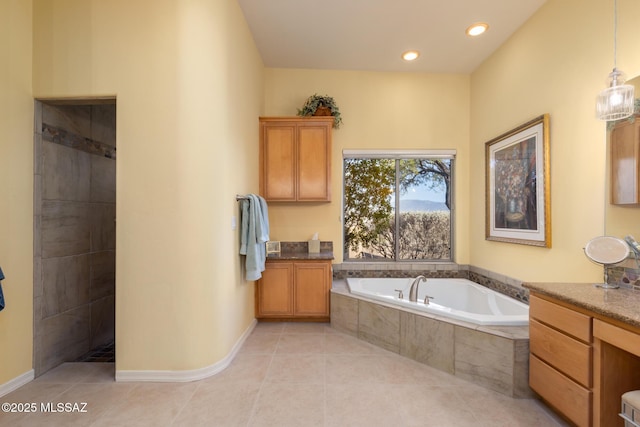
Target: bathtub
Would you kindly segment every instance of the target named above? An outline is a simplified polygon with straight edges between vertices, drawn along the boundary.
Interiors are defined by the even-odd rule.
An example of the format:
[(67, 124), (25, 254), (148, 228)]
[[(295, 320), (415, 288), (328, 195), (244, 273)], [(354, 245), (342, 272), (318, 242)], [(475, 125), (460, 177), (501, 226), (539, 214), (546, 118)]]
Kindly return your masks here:
[[(436, 315), (480, 325), (507, 325), (511, 326), (528, 325), (528, 305), (466, 279), (452, 278), (427, 278), (426, 282), (420, 281), (417, 302), (409, 302), (410, 286), (415, 278), (347, 278), (347, 284), (352, 294), (394, 305)], [(433, 297), (428, 305), (424, 304), (425, 295)], [(402, 290), (403, 298), (399, 299), (399, 293), (394, 290)]]

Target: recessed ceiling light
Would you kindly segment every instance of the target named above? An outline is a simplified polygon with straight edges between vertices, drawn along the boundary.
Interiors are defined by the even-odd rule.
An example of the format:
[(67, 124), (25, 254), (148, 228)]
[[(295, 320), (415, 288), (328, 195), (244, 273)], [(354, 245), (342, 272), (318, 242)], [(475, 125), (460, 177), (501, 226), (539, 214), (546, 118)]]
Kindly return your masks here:
[(419, 54), (419, 52), (415, 51), (407, 51), (402, 54), (402, 58), (406, 61), (412, 61), (418, 58)]
[(467, 28), (466, 33), (468, 35), (473, 37), (478, 36), (484, 33), (489, 27), (489, 25), (481, 22), (482, 23), (476, 23)]

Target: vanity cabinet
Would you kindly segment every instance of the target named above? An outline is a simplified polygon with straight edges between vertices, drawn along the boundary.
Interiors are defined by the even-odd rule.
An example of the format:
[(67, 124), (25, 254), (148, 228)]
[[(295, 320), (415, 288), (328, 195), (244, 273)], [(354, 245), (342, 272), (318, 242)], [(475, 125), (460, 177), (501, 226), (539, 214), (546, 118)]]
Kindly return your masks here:
[(640, 121), (637, 117), (633, 122), (626, 120), (616, 124), (611, 131), (610, 138), (611, 180), (611, 204), (640, 204)]
[[(640, 326), (634, 326), (620, 320), (618, 313), (615, 318), (549, 296), (531, 292), (530, 297), (530, 359), (529, 385), (546, 403), (575, 425), (582, 427), (624, 427), (624, 422), (618, 415), (621, 408), (621, 397), (625, 392), (640, 389)], [(589, 284), (572, 288), (572, 296), (582, 304), (583, 299), (593, 306), (631, 313), (635, 312), (640, 297), (635, 290), (616, 290), (610, 294)]]
[(321, 117), (308, 117), (260, 118), (260, 191), (265, 200), (272, 202), (327, 202), (331, 200), (331, 152), (333, 116), (323, 116)]
[(256, 286), (256, 318), (261, 319), (283, 320), (302, 319), (324, 321), (329, 320), (329, 294), (331, 286), (331, 260), (306, 260), (302, 261), (282, 260), (267, 260), (266, 268)]
[(530, 387), (559, 412), (578, 426), (592, 426), (593, 398), (593, 375), (592, 364), (593, 352), (592, 317), (535, 296), (530, 296)]

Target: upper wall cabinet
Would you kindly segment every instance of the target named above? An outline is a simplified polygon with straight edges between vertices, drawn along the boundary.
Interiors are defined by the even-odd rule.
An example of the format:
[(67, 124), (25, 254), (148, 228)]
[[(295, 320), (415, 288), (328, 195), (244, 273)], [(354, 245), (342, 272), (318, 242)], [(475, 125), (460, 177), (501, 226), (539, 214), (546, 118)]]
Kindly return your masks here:
[(260, 118), (260, 193), (267, 201), (298, 202), (328, 202), (331, 198), (330, 190), (331, 166), (331, 148), (333, 117), (326, 116), (322, 117), (304, 117)]
[(637, 118), (633, 121), (623, 121), (615, 125), (611, 132), (611, 204), (640, 204), (640, 198), (640, 118)]

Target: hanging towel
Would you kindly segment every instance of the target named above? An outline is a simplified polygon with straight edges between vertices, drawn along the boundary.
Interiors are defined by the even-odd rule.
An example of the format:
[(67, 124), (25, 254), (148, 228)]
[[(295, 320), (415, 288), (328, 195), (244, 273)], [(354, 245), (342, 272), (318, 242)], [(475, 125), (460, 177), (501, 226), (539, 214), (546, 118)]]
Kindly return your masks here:
[(266, 254), (266, 249), (265, 245), (269, 238), (269, 225), (267, 205), (265, 200), (259, 195), (249, 194), (242, 202), (241, 239), (240, 254), (246, 255), (245, 264), (245, 273), (247, 281), (257, 280), (261, 278), (261, 272), (265, 270)]
[[(0, 311), (2, 311), (4, 309), (5, 305), (1, 284), (0, 285)], [(1, 268), (0, 269), (0, 283), (5, 278)]]

